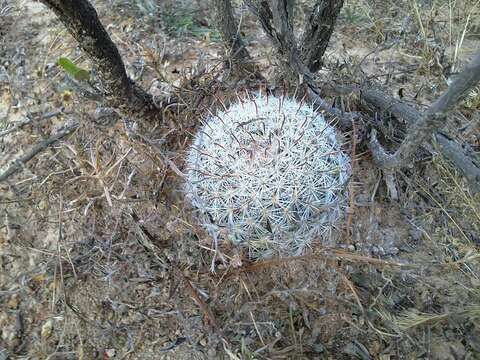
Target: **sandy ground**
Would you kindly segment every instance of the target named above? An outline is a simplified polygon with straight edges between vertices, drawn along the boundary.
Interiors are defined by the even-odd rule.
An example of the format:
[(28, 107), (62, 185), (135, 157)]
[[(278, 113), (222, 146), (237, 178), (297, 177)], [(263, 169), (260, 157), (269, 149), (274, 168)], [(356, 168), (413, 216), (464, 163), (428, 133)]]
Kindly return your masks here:
[[(64, 55), (88, 70), (92, 67), (62, 26), (45, 7), (34, 1), (17, 1), (2, 4), (0, 23), (0, 133), (28, 115), (35, 120), (0, 139), (0, 170), (64, 123), (73, 119), (81, 122), (80, 129), (32, 160), (24, 170), (0, 187), (0, 359), (400, 359), (476, 359), (480, 353), (480, 290), (479, 267), (480, 199), (471, 195), (462, 179), (432, 146), (421, 151), (412, 167), (388, 176), (376, 170), (364, 145), (347, 149), (357, 155), (352, 183), (351, 218), (339, 224), (337, 248), (327, 250), (319, 243), (304, 257), (254, 263), (241, 253), (242, 267), (234, 269), (235, 252), (227, 246), (222, 249), (228, 262), (217, 261), (215, 274), (211, 273), (212, 253), (207, 235), (196, 222), (181, 193), (181, 180), (165, 159), (179, 167), (199, 110), (193, 108), (182, 129), (169, 135), (153, 129), (149, 140), (175, 145), (149, 149), (128, 139), (121, 121), (94, 122), (96, 103), (82, 99), (55, 62)], [(470, 1), (458, 1), (450, 12), (445, 4), (416, 3), (423, 23), (420, 27), (412, 2), (355, 1), (347, 3), (330, 46), (323, 76), (386, 87), (394, 94), (402, 93), (405, 101), (426, 105), (444, 89), (451, 69), (459, 68), (479, 44), (478, 8)], [(156, 11), (148, 1), (94, 1), (103, 22), (123, 55), (129, 74), (156, 95), (187, 84), (186, 79), (203, 67), (207, 69), (198, 84), (207, 95), (212, 74), (220, 68), (222, 49), (204, 1), (171, 3)], [(475, 93), (451, 118), (447, 129), (452, 136), (479, 151), (479, 111)], [(273, 81), (276, 71), (274, 53), (249, 14), (238, 8), (243, 15), (245, 37), (262, 73)], [(386, 125), (391, 147), (403, 133)], [(62, 108), (61, 115), (37, 121), (42, 114)], [(246, 83), (224, 86), (224, 98)], [(343, 103), (352, 110), (363, 109), (350, 97)], [(467, 33), (461, 40), (467, 17)]]

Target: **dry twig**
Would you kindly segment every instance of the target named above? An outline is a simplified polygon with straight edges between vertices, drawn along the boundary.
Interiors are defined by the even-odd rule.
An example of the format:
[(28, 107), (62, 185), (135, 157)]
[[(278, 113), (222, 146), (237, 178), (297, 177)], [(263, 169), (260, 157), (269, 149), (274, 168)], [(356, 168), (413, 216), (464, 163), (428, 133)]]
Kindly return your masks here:
[(77, 123), (66, 125), (66, 126), (59, 131), (54, 135), (39, 143), (34, 146), (31, 151), (26, 154), (18, 159), (17, 159), (8, 167), (6, 171), (0, 174), (0, 183), (6, 180), (12, 175), (21, 169), (22, 169), (25, 164), (41, 152), (59, 140), (68, 135), (78, 128), (79, 124)]
[(24, 126), (25, 126), (35, 121), (39, 121), (48, 119), (56, 116), (62, 114), (63, 110), (64, 109), (58, 109), (60, 110), (55, 110), (44, 114), (37, 119), (35, 119), (32, 117), (28, 115), (26, 120), (16, 123), (16, 124), (8, 129), (1, 132), (0, 133), (0, 137), (6, 136), (7, 135), (18, 130)]

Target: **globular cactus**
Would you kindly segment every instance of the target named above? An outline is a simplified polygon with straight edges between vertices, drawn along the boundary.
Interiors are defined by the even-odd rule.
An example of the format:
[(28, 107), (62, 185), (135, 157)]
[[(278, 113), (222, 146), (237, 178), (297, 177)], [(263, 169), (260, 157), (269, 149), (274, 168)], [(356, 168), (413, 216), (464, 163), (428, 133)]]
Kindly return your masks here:
[(210, 115), (196, 136), (186, 158), (186, 180), (184, 190), (193, 207), (199, 210), (201, 223), (215, 239), (248, 247), (251, 257), (269, 257), (274, 254), (300, 255), (315, 238), (327, 242), (335, 222), (340, 216), (345, 205), (347, 180), (349, 176), (350, 160), (342, 151), (334, 129), (312, 106), (301, 104), (291, 99), (260, 95), (256, 95), (232, 105), (225, 111)]

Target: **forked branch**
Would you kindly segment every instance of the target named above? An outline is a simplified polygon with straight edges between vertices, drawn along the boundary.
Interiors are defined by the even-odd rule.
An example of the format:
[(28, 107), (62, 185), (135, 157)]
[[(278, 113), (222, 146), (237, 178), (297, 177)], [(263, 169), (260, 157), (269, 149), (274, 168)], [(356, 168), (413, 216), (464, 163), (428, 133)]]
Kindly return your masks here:
[(419, 120), (414, 123), (408, 130), (407, 135), (397, 151), (393, 154), (387, 153), (380, 144), (376, 136), (376, 131), (372, 130), (370, 146), (374, 159), (378, 166), (385, 169), (394, 169), (404, 167), (413, 157), (415, 153), (423, 143), (431, 138), (436, 131), (442, 128), (446, 121), (448, 114), (468, 93), (480, 80), (480, 52), (474, 58), (454, 80), (447, 89), (430, 107)]
[[(422, 118), (423, 114), (410, 105), (392, 97), (381, 91), (369, 87), (363, 88), (328, 83), (324, 83), (322, 89), (327, 91), (330, 96), (342, 96), (354, 94), (363, 102), (374, 108), (378, 116), (382, 117), (386, 114), (390, 114), (398, 119), (405, 120), (409, 125), (413, 125)], [(480, 161), (475, 158), (472, 149), (454, 140), (444, 133), (437, 131), (434, 135), (436, 141), (439, 146), (438, 150), (445, 158), (452, 162), (457, 169), (468, 181), (470, 189), (474, 194), (480, 192)]]
[(258, 1), (252, 0), (245, 0), (246, 3), (250, 9), (257, 17), (264, 31), (269, 38), (280, 55), (284, 64), (293, 75), (300, 79), (300, 83), (304, 82), (312, 86), (316, 86), (312, 75), (307, 67), (301, 61), (293, 32), (291, 8), (291, 0), (274, 0), (272, 10), (267, 1), (262, 0)]
[[(293, 0), (273, 0), (271, 10), (268, 2), (264, 0), (245, 0), (246, 4), (259, 20), (263, 29), (279, 52), (285, 57), (285, 60), (295, 73), (303, 73), (306, 75), (318, 71), (322, 65), (322, 58), (327, 47), (334, 28), (335, 22), (343, 6), (344, 0), (317, 0), (307, 22), (304, 35), (299, 49), (296, 43), (293, 30)], [(309, 70), (307, 73), (305, 69)]]
[(273, 5), (271, 10), (267, 1), (245, 0), (246, 4), (257, 17), (264, 31), (271, 41), (282, 58), (284, 64), (292, 74), (307, 86), (307, 93), (314, 104), (331, 115), (337, 117), (339, 121), (339, 125), (343, 128), (351, 127), (351, 122), (358, 119), (358, 114), (352, 113), (345, 113), (338, 109), (331, 107), (320, 95), (320, 91), (315, 81), (313, 74), (301, 59), (293, 31), (292, 4), (291, 0), (274, 0)]

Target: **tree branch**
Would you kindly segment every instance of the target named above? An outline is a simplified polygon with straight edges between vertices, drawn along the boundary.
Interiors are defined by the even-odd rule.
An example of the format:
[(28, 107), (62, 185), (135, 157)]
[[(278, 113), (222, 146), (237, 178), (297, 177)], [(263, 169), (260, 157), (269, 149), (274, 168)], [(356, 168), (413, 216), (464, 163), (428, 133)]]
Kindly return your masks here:
[(314, 106), (316, 106), (332, 116), (336, 117), (338, 120), (338, 125), (342, 131), (348, 131), (352, 130), (352, 122), (356, 122), (357, 130), (358, 134), (365, 133), (366, 128), (362, 117), (359, 113), (355, 112), (346, 112), (332, 106), (319, 95), (319, 88), (313, 89), (308, 85), (307, 93)]
[[(440, 153), (448, 160), (452, 162), (468, 181), (470, 189), (474, 193), (480, 192), (480, 163), (474, 159), (467, 149), (457, 142), (441, 132), (436, 132), (434, 136), (439, 148)], [(392, 98), (378, 90), (364, 89), (360, 91), (360, 99), (378, 109), (382, 112), (388, 112), (399, 118), (406, 120), (409, 125), (413, 125), (422, 119), (422, 114), (414, 108), (398, 100)]]
[(26, 117), (28, 118), (26, 120), (16, 123), (15, 125), (8, 129), (4, 131), (0, 132), (0, 138), (18, 130), (24, 126), (29, 124), (35, 121), (40, 121), (48, 119), (56, 116), (63, 113), (63, 109), (58, 109), (60, 110), (56, 110), (43, 114), (43, 115), (36, 119), (34, 119), (29, 113)]
[(14, 174), (18, 171), (23, 168), (24, 165), (38, 154), (44, 150), (57, 141), (70, 134), (76, 129), (78, 128), (78, 123), (72, 123), (74, 124), (67, 125), (59, 131), (54, 135), (43, 141), (35, 145), (30, 152), (12, 162), (12, 163), (7, 169), (4, 173), (0, 174), (0, 182), (4, 181), (9, 177)]
[(156, 107), (151, 95), (147, 93), (137, 85), (127, 76), (122, 59), (116, 46), (99, 20), (97, 12), (88, 0), (39, 0), (52, 9), (70, 33), (77, 41), (82, 50), (88, 55), (97, 68), (103, 88), (106, 105), (115, 108), (125, 115), (139, 119), (144, 118), (161, 117), (162, 113)]
[(264, 31), (273, 43), (274, 46), (278, 49), (279, 45), (275, 33), (276, 32), (273, 27), (272, 20), (273, 16), (270, 8), (267, 1), (261, 0), (245, 0), (245, 3), (253, 14), (257, 17)]
[(323, 64), (322, 58), (327, 48), (338, 16), (344, 4), (344, 0), (317, 0), (307, 22), (303, 38), (300, 47), (300, 56), (302, 60), (310, 70), (310, 71), (314, 73), (320, 69)]
[(270, 9), (268, 2), (263, 0), (258, 1), (252, 0), (245, 0), (246, 4), (257, 17), (265, 33), (269, 37), (277, 51), (281, 55), (281, 59), (287, 70), (300, 80), (300, 83), (305, 83), (315, 92), (319, 95), (318, 87), (316, 86), (313, 75), (301, 60), (293, 32), (292, 17), (291, 11), (292, 7), (291, 0), (274, 0), (272, 9)]
[(339, 109), (331, 107), (320, 95), (320, 90), (316, 84), (314, 76), (306, 65), (301, 60), (293, 32), (292, 5), (290, 0), (273, 0), (273, 12), (269, 7), (268, 2), (264, 1), (245, 0), (246, 4), (257, 17), (265, 33), (269, 37), (276, 49), (282, 57), (282, 60), (288, 69), (300, 82), (307, 84), (307, 93), (314, 105), (325, 111), (331, 115), (337, 117), (341, 128), (351, 128), (352, 122), (360, 119), (359, 115), (354, 113), (346, 113)]
[(412, 126), (408, 130), (407, 135), (397, 151), (393, 154), (388, 154), (381, 146), (376, 136), (376, 131), (372, 130), (370, 146), (374, 159), (378, 166), (385, 169), (393, 169), (405, 166), (412, 158), (423, 142), (427, 140), (438, 130), (444, 125), (447, 118), (447, 114), (453, 109), (455, 105), (467, 95), (471, 88), (475, 86), (480, 80), (480, 52), (474, 58), (454, 80), (448, 88)]
[(421, 118), (421, 114), (417, 110), (410, 106), (387, 95), (381, 91), (377, 90), (373, 90), (369, 88), (358, 89), (360, 95), (360, 99), (368, 104), (372, 105), (383, 112), (388, 112), (393, 114), (400, 118), (405, 119), (411, 126), (415, 123)]
[(246, 60), (250, 60), (250, 56), (247, 50), (239, 32), (239, 27), (234, 17), (231, 2), (230, 0), (213, 0), (212, 2), (214, 9), (214, 17), (216, 26), (222, 37), (222, 39), (227, 48), (228, 52), (230, 58), (237, 62), (242, 62)]
[(452, 161), (468, 181), (472, 193), (475, 194), (480, 192), (480, 162), (474, 160), (463, 147), (443, 133), (435, 133), (435, 138), (441, 152), (448, 160)]
[(274, 33), (277, 40), (279, 52), (283, 55), (285, 63), (295, 75), (307, 78), (303, 79), (308, 83), (312, 82), (313, 78), (307, 67), (303, 64), (300, 58), (293, 30), (292, 19), (293, 14), (289, 13), (289, 9), (292, 9), (289, 0), (274, 0), (272, 8), (273, 22), (276, 29)]

